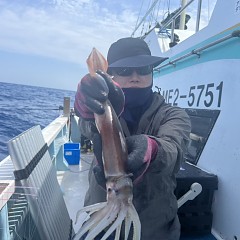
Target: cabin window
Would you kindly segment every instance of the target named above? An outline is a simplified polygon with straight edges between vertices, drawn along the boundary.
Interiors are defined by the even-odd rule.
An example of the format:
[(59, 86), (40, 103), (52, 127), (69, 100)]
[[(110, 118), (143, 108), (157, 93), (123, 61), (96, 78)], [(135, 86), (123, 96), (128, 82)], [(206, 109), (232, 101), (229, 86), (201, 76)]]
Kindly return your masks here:
[(221, 110), (217, 110), (195, 109), (185, 109), (189, 116), (190, 116), (192, 127), (190, 135), (190, 141), (185, 156), (185, 160), (195, 165), (197, 165), (197, 163), (200, 157), (206, 143), (208, 139)]

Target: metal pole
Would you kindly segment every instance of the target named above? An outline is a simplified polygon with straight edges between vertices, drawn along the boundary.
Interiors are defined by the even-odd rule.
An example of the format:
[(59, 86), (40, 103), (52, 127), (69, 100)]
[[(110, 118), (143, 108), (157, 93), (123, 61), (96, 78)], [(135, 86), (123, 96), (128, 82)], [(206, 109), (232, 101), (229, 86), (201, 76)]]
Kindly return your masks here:
[(180, 15), (180, 23), (179, 28), (180, 30), (184, 30), (185, 28), (185, 22), (186, 14), (186, 10), (184, 7), (186, 6), (187, 0), (182, 0), (181, 7), (182, 8), (184, 8), (184, 9)]
[(200, 21), (201, 13), (202, 0), (198, 0), (198, 5), (197, 16), (196, 25), (195, 32), (198, 32), (199, 30)]
[(177, 19), (173, 18), (172, 24), (171, 35), (171, 43), (175, 42), (174, 41), (174, 34), (175, 24), (175, 20)]
[(70, 115), (70, 97), (64, 97), (64, 105), (63, 114), (65, 117), (69, 117)]

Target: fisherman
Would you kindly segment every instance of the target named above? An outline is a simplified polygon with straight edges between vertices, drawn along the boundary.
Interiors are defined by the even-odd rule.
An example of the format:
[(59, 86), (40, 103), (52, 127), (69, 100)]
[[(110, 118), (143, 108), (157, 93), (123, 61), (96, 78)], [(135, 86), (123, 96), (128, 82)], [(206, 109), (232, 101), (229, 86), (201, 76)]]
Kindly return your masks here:
[[(137, 38), (122, 38), (112, 44), (109, 49), (107, 57), (108, 65), (108, 73), (99, 72), (102, 78), (106, 82), (109, 89), (108, 98), (119, 118), (126, 140), (128, 151), (127, 169), (132, 175), (134, 185), (133, 190), (133, 203), (139, 215), (141, 223), (141, 240), (178, 240), (180, 236), (180, 225), (177, 214), (178, 209), (177, 204), (177, 200), (174, 194), (174, 190), (176, 186), (176, 181), (175, 176), (180, 167), (189, 138), (190, 128), (190, 121), (188, 116), (184, 110), (166, 103), (162, 95), (152, 91), (153, 79), (153, 69), (167, 58), (152, 56), (149, 48), (145, 41)], [(82, 134), (93, 141), (93, 147), (96, 158), (93, 162), (89, 172), (89, 188), (85, 197), (85, 206), (100, 202), (106, 201), (105, 179), (102, 166), (101, 149), (101, 141), (95, 125), (93, 112), (101, 114), (103, 110), (99, 96), (100, 94), (91, 76), (88, 74), (83, 77), (78, 86), (74, 105), (76, 113), (80, 118), (79, 125)], [(119, 96), (119, 87), (123, 90), (125, 97), (125, 104)]]

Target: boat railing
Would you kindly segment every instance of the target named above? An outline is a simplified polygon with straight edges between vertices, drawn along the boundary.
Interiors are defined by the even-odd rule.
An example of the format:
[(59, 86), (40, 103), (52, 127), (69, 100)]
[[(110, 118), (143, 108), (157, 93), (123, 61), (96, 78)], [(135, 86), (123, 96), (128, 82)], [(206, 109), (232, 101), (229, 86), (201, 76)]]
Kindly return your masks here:
[[(174, 38), (175, 22), (177, 18), (181, 15), (185, 16), (185, 10), (196, 0), (191, 0), (185, 4), (182, 4), (181, 8), (167, 21), (163, 24), (161, 25), (158, 23), (153, 27), (146, 33), (141, 37), (143, 38), (146, 36), (158, 26), (159, 30), (158, 31), (159, 33), (166, 32), (166, 30), (171, 24), (171, 41), (170, 46), (174, 46)], [(201, 12), (202, 6), (202, 0), (198, 0), (197, 15), (196, 21), (195, 32), (199, 31), (200, 21)], [(136, 32), (148, 15), (155, 5), (154, 4), (156, 4), (156, 0), (150, 8), (146, 15), (145, 15), (141, 21), (135, 28), (131, 36), (133, 37)], [(183, 16), (182, 21), (185, 21), (184, 17)]]
[[(11, 233), (16, 232), (10, 229), (15, 229), (16, 222), (15, 219), (12, 226), (9, 218), (13, 217), (8, 212), (8, 207), (7, 202), (13, 198), (12, 203), (15, 198), (15, 196), (19, 190), (19, 186), (16, 184), (14, 174), (14, 168), (12, 160), (10, 155), (3, 159), (0, 163), (0, 239), (10, 239)], [(42, 130), (43, 137), (46, 144), (47, 143), (49, 154), (54, 165), (58, 160), (63, 161), (63, 144), (68, 140), (69, 136), (69, 132), (70, 124), (69, 126), (70, 112), (70, 98), (64, 99), (63, 115), (60, 116)], [(9, 231), (6, 230), (9, 226)], [(8, 223), (7, 218), (9, 221)]]
[(217, 40), (212, 42), (213, 43), (206, 44), (205, 46), (191, 50), (191, 51), (179, 57), (164, 64), (154, 69), (154, 71), (155, 71), (159, 72), (160, 70), (161, 69), (167, 66), (171, 65), (175, 67), (177, 62), (178, 62), (194, 55), (197, 55), (198, 59), (203, 52), (204, 51), (210, 48), (226, 41), (230, 39), (238, 37), (239, 39), (240, 37), (240, 30), (235, 30), (230, 34)]
[[(192, 4), (195, 0), (190, 0), (187, 4), (181, 7), (166, 23), (161, 26), (160, 27), (158, 32), (160, 33), (164, 31), (164, 33), (166, 29), (171, 23), (171, 39), (170, 46), (173, 46), (174, 44), (174, 38), (175, 22), (178, 16), (184, 12), (186, 8)], [(199, 29), (200, 20), (201, 10), (202, 0), (198, 0), (198, 4), (197, 15), (196, 26), (195, 31), (196, 33)]]

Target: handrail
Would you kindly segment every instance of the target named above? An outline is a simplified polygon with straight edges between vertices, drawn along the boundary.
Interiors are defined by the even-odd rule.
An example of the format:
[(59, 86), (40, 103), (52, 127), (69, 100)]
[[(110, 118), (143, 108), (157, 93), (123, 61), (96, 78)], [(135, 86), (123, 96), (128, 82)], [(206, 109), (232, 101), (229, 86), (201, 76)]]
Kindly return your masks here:
[[(159, 33), (163, 30), (165, 30), (168, 25), (172, 23), (172, 32), (171, 41), (172, 41), (174, 36), (173, 34), (175, 25), (175, 21), (178, 16), (191, 4), (196, 0), (190, 0), (187, 4), (181, 7), (166, 23), (161, 26), (160, 25)], [(153, 30), (155, 29), (158, 24), (153, 27), (143, 36), (141, 37), (143, 38), (147, 35)], [(134, 34), (140, 26), (142, 24), (138, 24), (138, 26), (136, 27), (131, 35), (133, 37)], [(200, 6), (201, 8), (201, 4), (199, 4), (198, 7), (198, 11), (197, 16), (200, 16), (201, 9), (199, 9)], [(196, 25), (196, 32), (199, 28), (200, 27)], [(143, 20), (140, 23), (146, 18), (146, 15), (145, 15)], [(197, 0), (201, 2), (203, 0)], [(197, 23), (199, 26), (199, 21)], [(150, 11), (146, 12), (149, 13), (149, 12)], [(152, 9), (151, 7), (150, 9)]]
[(159, 0), (155, 0), (154, 2), (147, 12), (139, 23), (135, 28), (132, 34), (131, 33), (131, 37), (133, 37), (138, 28), (139, 28), (144, 21), (148, 15), (152, 10), (155, 6), (158, 1)]
[[(68, 118), (63, 116), (61, 116), (57, 118), (42, 130), (42, 133), (45, 141), (48, 145), (49, 146), (53, 145), (54, 148), (55, 144), (56, 146), (55, 139), (60, 133), (64, 136), (64, 134), (67, 134), (67, 128), (64, 132), (63, 130), (66, 125), (67, 127), (68, 122)], [(15, 184), (15, 179), (13, 173), (14, 168), (13, 165), (10, 155), (7, 156), (7, 157), (3, 159), (0, 163), (0, 172), (4, 172), (6, 174), (2, 176), (0, 176), (0, 183), (6, 182), (6, 180), (9, 184), (11, 186)], [(10, 193), (8, 193), (8, 197), (12, 197)], [(1, 209), (1, 203), (0, 204), (0, 211)], [(1, 201), (1, 197), (0, 200)]]
[(193, 55), (198, 55), (196, 56), (200, 57), (202, 51), (203, 51), (211, 47), (221, 43), (234, 37), (240, 37), (240, 30), (235, 30), (230, 34), (222, 38), (204, 46), (200, 48), (195, 49), (184, 55), (173, 60), (154, 69), (154, 71), (158, 71), (159, 72), (161, 68), (165, 67), (169, 65), (173, 65), (176, 66), (176, 63), (179, 61), (189, 57)]
[(165, 30), (168, 25), (172, 23), (172, 34), (174, 31), (175, 25), (175, 21), (178, 16), (191, 4), (192, 4), (192, 2), (196, 1), (194, 0), (190, 0), (187, 4), (179, 9), (174, 15), (175, 16), (171, 16), (173, 17), (169, 19), (165, 24), (160, 27), (159, 32), (159, 33), (163, 30)]

